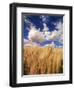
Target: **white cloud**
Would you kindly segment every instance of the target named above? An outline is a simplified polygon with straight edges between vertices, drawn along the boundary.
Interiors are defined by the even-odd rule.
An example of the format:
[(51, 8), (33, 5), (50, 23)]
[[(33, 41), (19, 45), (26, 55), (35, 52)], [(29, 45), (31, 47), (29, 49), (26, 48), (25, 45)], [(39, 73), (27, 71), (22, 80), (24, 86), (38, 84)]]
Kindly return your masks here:
[(34, 42), (44, 42), (45, 40), (45, 38), (42, 32), (39, 31), (39, 29), (36, 29), (35, 26), (31, 26), (31, 28), (28, 34), (28, 39)]
[(44, 47), (48, 47), (46, 46), (52, 47), (56, 47), (55, 43), (53, 42), (52, 42), (49, 44), (44, 45)]
[(46, 24), (47, 23), (43, 23), (44, 28), (43, 29), (44, 32), (49, 30), (49, 29)]
[(60, 21), (56, 23), (56, 28), (59, 30), (63, 28), (62, 25), (63, 25), (61, 21)]
[(40, 46), (40, 44), (36, 43), (26, 39), (24, 39), (23, 43), (24, 41), (24, 46)]
[(49, 37), (51, 33), (49, 30), (49, 29), (46, 24), (47, 23), (43, 23), (44, 28), (43, 28), (42, 32), (43, 31), (44, 36), (46, 40), (49, 40)]
[[(30, 23), (30, 29), (28, 35), (28, 39), (33, 42), (40, 42), (41, 43), (47, 40), (57, 41), (55, 40), (57, 40), (63, 44), (63, 25), (61, 21), (58, 22), (54, 24), (56, 25), (55, 29), (56, 28), (54, 31), (50, 32), (48, 27), (47, 27), (46, 23), (43, 23), (44, 28), (43, 29), (41, 33), (40, 28), (38, 30), (30, 21), (31, 25)], [(55, 46), (54, 41), (51, 45), (51, 46)], [(56, 31), (56, 29), (57, 29), (57, 30)]]
[[(25, 23), (27, 23), (30, 27), (33, 26), (33, 23), (27, 19), (26, 18), (24, 19)], [(27, 29), (29, 30), (28, 26)]]
[(24, 18), (25, 23), (32, 23), (30, 21), (25, 18), (25, 20)]
[(28, 40), (24, 38), (23, 40), (24, 44), (29, 42), (28, 41)]
[(47, 33), (46, 39), (50, 40), (54, 40), (53, 41), (57, 39), (61, 40), (62, 42), (63, 40), (63, 25), (61, 21), (60, 21), (56, 23), (56, 27), (55, 28), (59, 30), (55, 30), (50, 33), (50, 31), (48, 35)]
[(49, 40), (55, 40), (57, 37), (57, 31), (55, 29), (53, 32), (52, 30), (50, 37), (49, 35)]
[(48, 20), (48, 16), (42, 15), (40, 17), (45, 24)]

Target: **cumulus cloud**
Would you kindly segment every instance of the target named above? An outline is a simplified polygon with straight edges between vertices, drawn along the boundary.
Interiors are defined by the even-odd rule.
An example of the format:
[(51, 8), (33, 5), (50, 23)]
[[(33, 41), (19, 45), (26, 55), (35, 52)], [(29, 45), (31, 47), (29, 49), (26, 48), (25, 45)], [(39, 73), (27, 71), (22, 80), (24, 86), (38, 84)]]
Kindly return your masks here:
[[(31, 22), (25, 18), (25, 22), (30, 25), (30, 28), (26, 30), (29, 30), (28, 37), (29, 40), (35, 42), (40, 42), (40, 43), (45, 41), (45, 37), (43, 32), (40, 31), (40, 28), (38, 29), (34, 26), (32, 22)], [(47, 28), (46, 24), (42, 24), (44, 25), (44, 30), (48, 30), (48, 26)], [(28, 28), (28, 27), (27, 26), (27, 28)]]
[(52, 30), (50, 37), (49, 35), (49, 40), (55, 40), (57, 37), (57, 31), (55, 29), (53, 32)]
[(44, 36), (46, 40), (49, 40), (49, 36), (51, 35), (51, 32), (50, 32), (48, 27), (47, 27), (46, 23), (43, 23), (43, 25), (44, 27), (42, 31), (43, 31)]
[[(62, 42), (63, 36), (62, 37), (63, 31), (63, 25), (61, 21), (60, 21), (56, 23), (55, 31), (54, 29), (51, 33), (47, 34), (46, 39), (52, 40), (55, 41), (56, 39), (60, 39)], [(56, 31), (56, 29), (57, 29), (57, 30)]]
[[(43, 23), (44, 28), (43, 29), (41, 33), (40, 28), (38, 29), (30, 22), (26, 20), (27, 23), (30, 23), (30, 27), (28, 35), (28, 39), (29, 41), (30, 43), (27, 43), (28, 42), (26, 39), (25, 41), (27, 44), (25, 44), (29, 46), (34, 45), (38, 45), (37, 42), (40, 43), (42, 43), (48, 40), (52, 40), (52, 43), (51, 44), (47, 44), (44, 46), (56, 47), (55, 43), (54, 42), (54, 41), (58, 41), (59, 43), (63, 44), (63, 25), (61, 21), (60, 21), (56, 23), (54, 23), (55, 25), (55, 30), (54, 30), (50, 32), (48, 27), (47, 27), (46, 23)], [(36, 42), (34, 43), (31, 42)], [(40, 45), (39, 44), (39, 46), (40, 46)], [(60, 45), (60, 47), (61, 47), (61, 46)]]
[[(43, 29), (41, 33), (40, 29), (38, 29), (34, 26), (31, 24), (31, 28), (28, 34), (28, 39), (35, 42), (44, 42), (46, 40), (54, 40), (52, 41), (58, 40), (62, 42), (63, 42), (63, 25), (61, 21), (57, 22), (56, 25), (55, 30), (54, 30), (51, 32), (50, 32), (48, 27), (47, 27), (46, 23), (43, 23), (44, 28)], [(57, 29), (57, 30), (56, 31), (56, 29)]]
[(38, 31), (40, 30), (38, 29), (34, 26), (31, 26), (31, 28), (28, 34), (28, 39), (34, 42), (40, 42), (40, 43), (45, 41), (45, 38), (42, 32)]
[(40, 46), (40, 44), (38, 43), (36, 43), (26, 39), (24, 39), (23, 43), (24, 41), (24, 46)]

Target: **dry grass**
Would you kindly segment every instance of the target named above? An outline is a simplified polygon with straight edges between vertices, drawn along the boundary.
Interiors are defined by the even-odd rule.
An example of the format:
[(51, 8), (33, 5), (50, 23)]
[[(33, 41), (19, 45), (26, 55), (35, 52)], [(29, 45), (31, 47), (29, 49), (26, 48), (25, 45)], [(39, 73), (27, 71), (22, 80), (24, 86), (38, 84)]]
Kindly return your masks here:
[(24, 54), (23, 52), (24, 56), (24, 74), (30, 75), (35, 74), (53, 74), (56, 73), (54, 74), (59, 73), (63, 73), (63, 49), (61, 48), (55, 48), (45, 47), (43, 48), (39, 47), (35, 46), (37, 47), (25, 47), (24, 50)]

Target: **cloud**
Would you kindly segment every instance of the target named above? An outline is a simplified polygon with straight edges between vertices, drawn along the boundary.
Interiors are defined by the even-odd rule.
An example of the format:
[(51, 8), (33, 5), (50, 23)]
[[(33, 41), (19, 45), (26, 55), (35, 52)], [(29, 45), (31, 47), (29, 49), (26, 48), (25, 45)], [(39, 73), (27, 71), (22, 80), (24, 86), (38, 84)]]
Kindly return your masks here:
[[(43, 22), (43, 27), (44, 25), (43, 30), (40, 31), (40, 27), (38, 30), (31, 22), (25, 21), (28, 23), (30, 23), (30, 28), (28, 34), (28, 39), (30, 43), (25, 44), (28, 46), (33, 46), (31, 45), (35, 46), (36, 45), (41, 46), (37, 44), (40, 43), (42, 43), (49, 40), (50, 41), (51, 39), (52, 43), (44, 45), (44, 46), (57, 47), (56, 45), (54, 42), (54, 41), (58, 41), (59, 43), (63, 44), (63, 25), (61, 21), (54, 23), (55, 25), (55, 30), (54, 30), (50, 32), (48, 27), (47, 26), (45, 22)], [(58, 47), (62, 47), (63, 46), (58, 46)], [(26, 40), (26, 42), (27, 42), (27, 41)]]
[[(54, 40), (58, 40), (56, 39), (63, 41), (63, 25), (61, 21), (58, 22), (54, 25), (56, 25), (55, 30), (53, 30), (52, 32), (48, 32), (50, 33), (46, 35), (46, 39), (56, 41)], [(56, 29), (57, 29), (57, 30), (56, 31)]]
[(34, 45), (35, 43), (29, 40), (24, 38), (23, 43), (24, 41), (24, 45)]
[(27, 25), (26, 29), (29, 31), (31, 26), (33, 26), (33, 23), (26, 18), (25, 17), (24, 21)]
[(63, 26), (62, 22), (60, 21), (56, 23), (56, 29), (61, 30), (62, 30)]
[(47, 23), (43, 23), (44, 28), (43, 28), (42, 32), (43, 30), (44, 32), (49, 30), (49, 29), (46, 24)]
[(52, 47), (56, 47), (55, 43), (53, 42), (52, 42), (49, 44), (44, 45), (44, 47), (48, 47), (46, 46)]
[(24, 41), (24, 46), (40, 46), (40, 44), (38, 43), (36, 43), (26, 39), (24, 39), (23, 43)]
[(57, 33), (58, 33), (55, 29), (53, 32), (52, 30), (50, 37), (49, 35), (49, 40), (55, 40), (57, 37)]
[(60, 21), (59, 21), (56, 26), (56, 29), (58, 29), (57, 34), (57, 38), (59, 42), (63, 44), (63, 23)]
[(25, 23), (31, 24), (31, 22), (29, 20), (25, 18), (25, 20), (24, 18)]
[(43, 28), (42, 32), (43, 31), (44, 36), (46, 40), (49, 40), (49, 37), (51, 33), (49, 30), (49, 29), (46, 24), (47, 23), (43, 23), (44, 28)]
[(24, 38), (23, 40), (24, 44), (28, 43), (28, 40)]
[(31, 26), (31, 28), (28, 34), (28, 39), (34, 42), (40, 42), (40, 43), (45, 41), (45, 38), (42, 32), (38, 31), (40, 30), (38, 29), (34, 26)]
[(42, 15), (40, 17), (45, 24), (48, 20), (48, 16)]

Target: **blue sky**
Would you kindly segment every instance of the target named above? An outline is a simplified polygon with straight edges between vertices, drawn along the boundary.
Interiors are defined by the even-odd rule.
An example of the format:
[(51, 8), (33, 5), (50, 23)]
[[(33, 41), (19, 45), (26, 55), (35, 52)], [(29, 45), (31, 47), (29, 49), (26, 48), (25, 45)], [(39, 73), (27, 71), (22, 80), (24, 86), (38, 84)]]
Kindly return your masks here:
[[(40, 45), (51, 44), (53, 42), (54, 43), (56, 47), (63, 46), (63, 40), (60, 39), (62, 35), (62, 37), (63, 37), (62, 33), (63, 35), (63, 29), (62, 31), (63, 25), (63, 16), (61, 15), (24, 15), (23, 18), (24, 16), (23, 20), (24, 18), (23, 22), (24, 20), (23, 25), (24, 23), (23, 27), (24, 25), (23, 30), (24, 34), (23, 32), (23, 38), (29, 40), (29, 38), (30, 40), (29, 35), (31, 35), (31, 32), (30, 31), (35, 29), (38, 33), (39, 33), (39, 32), (43, 34), (45, 39), (43, 42), (38, 42), (36, 39), (36, 43), (40, 43)], [(54, 39), (52, 38), (50, 37), (54, 37)], [(46, 31), (44, 30), (47, 29)], [(38, 37), (33, 37), (36, 38)], [(46, 34), (46, 38), (45, 36)], [(34, 40), (33, 42), (35, 42)]]

